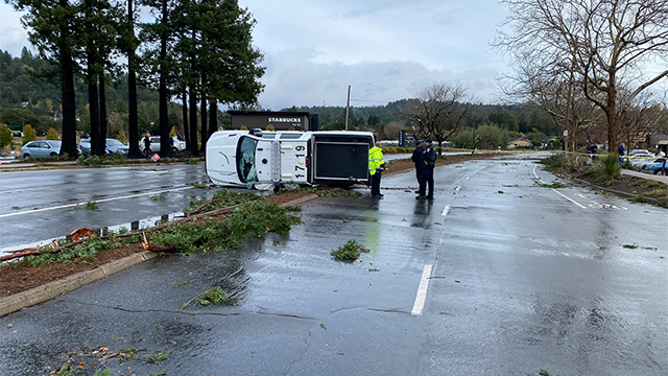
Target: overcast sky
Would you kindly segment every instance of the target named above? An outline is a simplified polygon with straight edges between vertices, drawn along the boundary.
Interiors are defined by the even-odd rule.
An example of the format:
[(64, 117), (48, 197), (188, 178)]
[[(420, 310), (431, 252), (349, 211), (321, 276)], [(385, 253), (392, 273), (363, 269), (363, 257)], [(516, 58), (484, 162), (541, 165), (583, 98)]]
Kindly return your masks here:
[[(352, 106), (380, 105), (392, 100), (413, 97), (421, 89), (433, 82), (442, 81), (460, 81), (481, 102), (498, 103), (494, 82), (498, 72), (507, 70), (501, 57), (492, 52), (488, 44), (494, 37), (496, 29), (506, 16), (506, 9), (493, 0), (280, 0), (240, 0), (241, 5), (249, 8), (257, 21), (253, 42), (265, 55), (266, 74), (262, 80), (266, 87), (259, 101), (263, 107), (275, 110), (292, 105), (345, 105), (347, 85), (352, 85)], [(29, 45), (18, 14), (5, 4), (0, 2), (0, 48), (18, 56), (24, 45)]]

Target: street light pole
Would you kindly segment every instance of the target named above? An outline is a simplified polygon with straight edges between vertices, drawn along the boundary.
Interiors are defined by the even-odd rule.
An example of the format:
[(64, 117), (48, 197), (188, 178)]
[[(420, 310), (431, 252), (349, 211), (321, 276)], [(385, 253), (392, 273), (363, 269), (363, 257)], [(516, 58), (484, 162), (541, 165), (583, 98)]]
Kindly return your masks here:
[(350, 101), (350, 97), (351, 87), (349, 84), (348, 88), (347, 101), (346, 111), (345, 128), (346, 132), (348, 130), (349, 118)]

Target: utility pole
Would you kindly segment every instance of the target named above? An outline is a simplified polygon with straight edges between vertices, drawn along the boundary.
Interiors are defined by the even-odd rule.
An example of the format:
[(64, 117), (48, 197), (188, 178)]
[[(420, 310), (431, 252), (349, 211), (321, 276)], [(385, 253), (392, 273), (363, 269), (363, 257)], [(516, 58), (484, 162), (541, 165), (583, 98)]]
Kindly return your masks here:
[(348, 88), (347, 101), (346, 111), (345, 128), (346, 132), (348, 130), (349, 118), (350, 100), (350, 95), (351, 87), (349, 84)]

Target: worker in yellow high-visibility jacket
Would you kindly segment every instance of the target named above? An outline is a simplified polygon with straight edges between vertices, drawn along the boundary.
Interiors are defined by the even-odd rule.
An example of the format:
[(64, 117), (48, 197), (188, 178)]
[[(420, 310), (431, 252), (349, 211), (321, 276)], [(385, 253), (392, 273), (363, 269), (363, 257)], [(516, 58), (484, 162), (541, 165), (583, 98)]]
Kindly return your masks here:
[(382, 146), (380, 142), (376, 142), (375, 146), (369, 150), (369, 172), (371, 180), (371, 194), (372, 198), (381, 198), (384, 196), (380, 192), (380, 186), (382, 171), (386, 170), (385, 169), (385, 162), (383, 158), (382, 150)]

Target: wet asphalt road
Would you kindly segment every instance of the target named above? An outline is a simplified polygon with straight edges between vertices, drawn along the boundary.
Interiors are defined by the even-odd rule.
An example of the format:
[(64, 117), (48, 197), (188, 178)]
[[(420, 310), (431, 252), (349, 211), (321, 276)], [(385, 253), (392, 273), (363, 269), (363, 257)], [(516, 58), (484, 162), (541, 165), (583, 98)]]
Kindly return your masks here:
[[(303, 220), (286, 238), (271, 233), (266, 239), (252, 239), (242, 251), (183, 257), (166, 257), (147, 262), (44, 304), (0, 319), (0, 367), (2, 375), (38, 375), (59, 364), (58, 351), (100, 346), (113, 350), (137, 348), (142, 356), (170, 351), (169, 358), (158, 365), (134, 358), (121, 365), (114, 359), (103, 362), (116, 374), (147, 375), (164, 370), (173, 375), (538, 375), (541, 368), (555, 375), (668, 375), (668, 259), (665, 235), (666, 210), (635, 204), (575, 186), (556, 190), (535, 186), (536, 176), (549, 184), (556, 179), (527, 160), (474, 161), (436, 169), (437, 195), (433, 202), (415, 201), (411, 192), (416, 186), (412, 172), (385, 178), (385, 199), (378, 202), (367, 197), (318, 199), (304, 205)], [(216, 284), (232, 295), (233, 306), (179, 310), (184, 303)], [(372, 250), (350, 265), (331, 260), (328, 252), (352, 238)], [(414, 316), (416, 295), (425, 266), (432, 266), (423, 314)], [(173, 283), (188, 282), (176, 288)]]
[[(178, 212), (188, 207), (189, 198), (203, 199), (211, 195), (211, 191), (192, 188), (191, 182), (208, 182), (203, 164), (193, 165), (136, 167), (6, 172), (0, 173), (0, 251), (65, 235), (81, 227), (100, 227), (120, 225), (147, 218)], [(97, 201), (99, 210), (85, 210), (83, 206), (71, 207), (76, 204), (84, 204), (91, 201)], [(151, 201), (150, 196), (165, 195), (165, 201)]]

